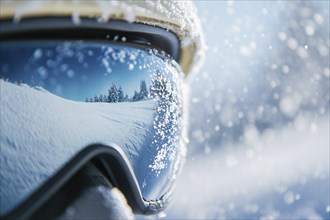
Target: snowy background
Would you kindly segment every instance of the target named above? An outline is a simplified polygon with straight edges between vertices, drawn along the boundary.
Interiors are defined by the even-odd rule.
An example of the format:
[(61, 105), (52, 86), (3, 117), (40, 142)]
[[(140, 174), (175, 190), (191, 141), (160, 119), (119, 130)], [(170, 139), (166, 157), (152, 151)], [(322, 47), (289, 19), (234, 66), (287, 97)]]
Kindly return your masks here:
[(179, 178), (173, 200), (169, 208), (157, 217), (168, 219), (252, 219), (330, 219), (329, 184), (329, 25), (329, 1), (265, 1), (195, 1), (198, 11), (202, 19), (208, 48), (205, 66), (198, 75), (188, 80), (191, 88), (188, 157), (182, 174)]

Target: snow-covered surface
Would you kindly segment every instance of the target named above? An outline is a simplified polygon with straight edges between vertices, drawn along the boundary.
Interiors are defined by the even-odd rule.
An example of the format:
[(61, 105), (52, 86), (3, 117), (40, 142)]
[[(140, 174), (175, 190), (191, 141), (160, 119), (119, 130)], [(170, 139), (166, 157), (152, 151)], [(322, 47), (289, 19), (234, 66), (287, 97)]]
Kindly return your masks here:
[[(64, 215), (58, 219), (90, 219), (101, 218), (118, 219), (127, 220), (134, 219), (133, 213), (130, 207), (128, 206), (127, 201), (123, 194), (116, 188), (109, 189), (103, 186), (97, 186), (99, 187), (89, 189), (78, 199), (66, 209)], [(92, 206), (92, 210), (88, 208)], [(93, 204), (90, 204), (92, 200)]]
[(103, 196), (104, 201), (103, 204), (107, 207), (114, 210), (114, 213), (116, 213), (116, 215), (110, 216), (114, 219), (134, 219), (133, 213), (127, 202), (127, 201), (122, 192), (116, 188), (109, 190), (101, 186), (99, 186), (97, 190), (98, 190), (99, 194)]
[[(34, 89), (27, 86), (19, 86), (0, 80), (1, 96), (1, 156), (1, 171), (0, 175), (1, 183), (1, 214), (5, 213), (14, 203), (21, 201), (40, 185), (81, 149), (89, 144), (98, 143), (108, 144), (113, 143), (123, 147), (133, 167), (137, 164), (144, 164), (146, 168), (150, 162), (145, 154), (148, 148), (144, 144), (153, 126), (155, 105), (153, 100), (130, 103), (118, 103), (114, 104), (102, 103), (91, 103), (75, 102), (64, 99), (47, 92)], [(151, 171), (146, 169), (143, 175)]]

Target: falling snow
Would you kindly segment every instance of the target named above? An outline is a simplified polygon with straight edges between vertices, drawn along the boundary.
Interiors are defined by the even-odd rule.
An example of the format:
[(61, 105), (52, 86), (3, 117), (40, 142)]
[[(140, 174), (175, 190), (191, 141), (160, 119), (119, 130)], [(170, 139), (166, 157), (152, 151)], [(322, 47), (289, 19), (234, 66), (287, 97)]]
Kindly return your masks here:
[[(97, 1), (98, 6), (102, 9), (102, 16), (96, 20), (106, 22), (112, 14), (124, 8), (126, 21), (133, 22), (139, 15), (156, 9), (174, 22), (179, 22), (184, 28), (179, 31), (169, 25), (168, 29), (182, 34), (182, 46), (187, 47), (196, 41), (199, 49), (205, 49), (201, 34), (202, 26), (207, 37), (208, 51), (206, 55), (207, 63), (204, 69), (208, 74), (200, 74), (190, 78), (188, 82), (191, 88), (189, 128), (189, 136), (186, 140), (189, 147), (186, 170), (179, 181), (172, 207), (165, 213), (158, 214), (159, 218), (229, 219), (238, 218), (279, 219), (325, 219), (329, 217), (330, 207), (329, 196), (329, 87), (329, 1), (266, 1), (247, 2), (241, 1), (216, 1), (196, 2), (198, 11), (203, 22), (200, 26), (192, 14), (196, 9), (189, 3), (180, 0), (174, 8), (171, 2), (160, 8), (159, 2), (148, 1), (145, 9), (135, 8), (138, 13), (133, 13), (133, 7), (114, 1)], [(167, 165), (163, 161), (173, 160), (175, 153), (169, 140), (162, 142), (168, 135), (164, 130), (170, 120), (175, 121), (181, 111), (175, 104), (181, 101), (162, 93), (157, 97), (164, 102), (157, 107), (157, 111), (165, 113), (152, 124), (160, 136), (154, 139), (154, 145), (159, 151), (148, 168), (158, 173)], [(105, 74), (112, 74), (110, 59), (125, 62), (125, 57), (130, 57), (130, 62), (125, 63), (129, 70), (145, 68), (145, 65), (134, 63), (135, 55), (125, 51), (118, 53), (108, 48), (103, 48), (104, 55), (101, 62), (105, 69)], [(49, 54), (47, 66), (58, 65), (68, 78), (76, 76), (68, 64), (60, 63), (61, 57), (53, 57)], [(31, 10), (39, 8), (43, 5), (42, 1), (33, 1), (28, 7), (25, 3), (16, 13), (13, 21), (18, 22)], [(64, 57), (74, 57), (82, 64), (84, 59), (72, 45), (67, 44), (57, 48)], [(45, 51), (36, 48), (32, 59), (37, 60), (48, 55)], [(167, 90), (172, 91), (177, 89), (174, 84), (164, 81), (160, 84)], [(37, 72), (43, 79), (50, 75), (42, 65)], [(72, 13), (72, 21), (75, 25), (80, 23), (80, 14)], [(204, 60), (201, 52), (193, 60), (197, 66)], [(126, 39), (119, 36), (107, 36), (114, 40), (125, 42)], [(7, 71), (5, 66), (0, 71)], [(170, 130), (174, 135), (177, 130)]]
[[(191, 87), (188, 156), (186, 166), (179, 181), (173, 204), (167, 212), (167, 218), (222, 219), (328, 219), (330, 210), (329, 199), (329, 107), (330, 103), (329, 39), (329, 1), (306, 1), (298, 2), (284, 1), (252, 2), (236, 1), (212, 2), (196, 2), (198, 11), (202, 18), (209, 50), (206, 56), (206, 65), (199, 74), (188, 83)], [(203, 72), (208, 72), (207, 77), (203, 77)], [(194, 199), (198, 192), (198, 200)]]

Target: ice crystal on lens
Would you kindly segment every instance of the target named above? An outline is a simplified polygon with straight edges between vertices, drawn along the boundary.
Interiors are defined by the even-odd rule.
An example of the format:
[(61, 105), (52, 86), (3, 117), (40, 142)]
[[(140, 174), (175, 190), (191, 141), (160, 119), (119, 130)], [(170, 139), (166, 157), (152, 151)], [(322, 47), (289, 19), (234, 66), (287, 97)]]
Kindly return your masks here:
[(283, 198), (284, 202), (288, 205), (291, 205), (295, 200), (294, 194), (290, 191), (289, 191), (287, 192), (286, 192)]
[(131, 71), (134, 69), (134, 65), (131, 63), (130, 63), (128, 69), (129, 67), (130, 72)]
[(326, 212), (329, 213), (330, 213), (330, 206), (329, 204), (326, 208)]
[(167, 168), (168, 164), (172, 164), (177, 154), (177, 149), (181, 136), (182, 105), (180, 84), (181, 82), (181, 73), (175, 61), (166, 56), (165, 52), (159, 52), (155, 49), (139, 50), (128, 50), (126, 47), (119, 50), (115, 50), (114, 49), (103, 47), (104, 55), (102, 59), (102, 63), (108, 73), (112, 66), (119, 62), (127, 66), (128, 71), (135, 71), (135, 69), (147, 71), (151, 80), (148, 93), (147, 98), (154, 100), (156, 104), (155, 111), (154, 121), (152, 126), (154, 135), (153, 135), (150, 148), (157, 149), (153, 159), (148, 167), (158, 175), (160, 174), (162, 170)]
[(168, 161), (174, 160), (176, 155), (176, 148), (179, 143), (181, 128), (182, 108), (181, 110), (182, 102), (181, 98), (180, 77), (178, 72), (172, 68), (174, 67), (171, 62), (165, 65), (158, 61), (156, 61), (156, 66), (161, 69), (156, 69), (151, 72), (152, 83), (150, 90), (150, 96), (154, 99), (157, 104), (155, 122), (154, 120), (155, 135), (153, 143), (155, 148), (158, 149), (157, 154), (152, 162), (149, 166), (158, 176), (162, 170), (167, 167)]
[(38, 48), (38, 49), (35, 50), (33, 56), (34, 60), (35, 58), (36, 60), (41, 58), (43, 54), (42, 50)]
[(79, 25), (81, 22), (79, 15), (77, 12), (73, 12), (72, 15), (72, 21), (75, 25)]

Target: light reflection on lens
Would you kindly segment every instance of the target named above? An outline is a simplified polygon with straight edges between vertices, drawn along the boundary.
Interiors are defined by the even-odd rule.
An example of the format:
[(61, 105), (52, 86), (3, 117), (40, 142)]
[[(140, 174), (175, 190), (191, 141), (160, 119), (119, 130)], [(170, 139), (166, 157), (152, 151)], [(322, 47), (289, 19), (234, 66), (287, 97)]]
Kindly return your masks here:
[[(144, 198), (153, 200), (158, 198), (168, 190), (177, 170), (177, 162), (181, 159), (178, 151), (181, 134), (182, 118), (182, 96), (180, 87), (182, 75), (177, 64), (163, 54), (155, 50), (149, 50), (142, 48), (127, 47), (120, 45), (105, 45), (77, 41), (73, 42), (60, 42), (47, 41), (39, 42), (6, 43), (0, 46), (2, 52), (6, 51), (7, 56), (1, 59), (0, 66), (2, 70), (1, 78), (20, 85), (27, 84), (31, 87), (42, 89), (69, 100), (83, 102), (98, 109), (108, 106), (121, 112), (124, 103), (126, 108), (131, 108), (131, 112), (127, 112), (127, 118), (134, 118), (134, 109), (144, 106), (146, 118), (151, 118), (150, 122), (146, 121), (144, 126), (139, 128), (138, 124), (131, 125), (127, 124), (127, 129), (131, 126), (131, 133), (121, 141), (116, 137), (108, 137), (107, 142), (113, 142), (120, 145), (126, 153), (134, 170)], [(118, 119), (117, 123), (133, 123), (133, 121), (126, 120), (125, 122)], [(102, 128), (100, 124), (100, 132), (106, 132)]]

